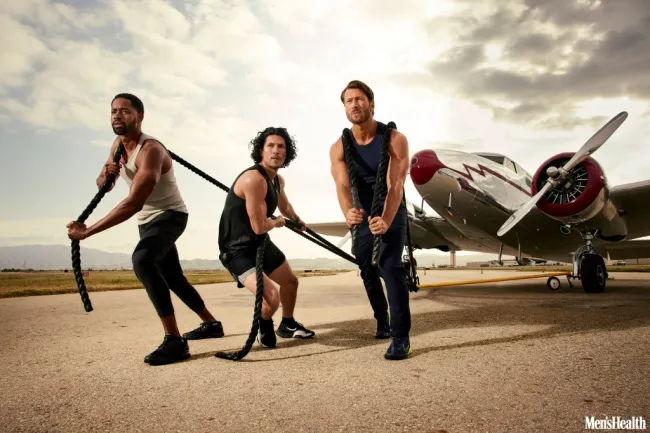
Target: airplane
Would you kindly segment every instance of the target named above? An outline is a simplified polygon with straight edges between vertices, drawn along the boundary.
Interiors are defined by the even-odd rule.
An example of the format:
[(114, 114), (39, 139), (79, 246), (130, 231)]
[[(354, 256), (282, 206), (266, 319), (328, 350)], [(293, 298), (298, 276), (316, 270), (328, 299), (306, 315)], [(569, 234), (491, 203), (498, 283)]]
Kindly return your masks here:
[[(518, 262), (547, 260), (573, 263), (569, 277), (580, 280), (585, 293), (604, 292), (608, 275), (604, 255), (613, 260), (650, 257), (650, 240), (632, 240), (650, 235), (650, 217), (646, 203), (650, 198), (650, 180), (613, 186), (609, 185), (602, 166), (591, 156), (627, 118), (627, 112), (621, 112), (601, 128), (576, 152), (564, 152), (548, 157), (532, 175), (506, 155), (486, 152), (470, 153), (445, 149), (426, 149), (415, 152), (411, 157), (409, 175), (422, 201), (421, 207), (406, 199), (412, 249), (437, 249), (441, 251), (467, 251), (498, 254), (500, 263), (503, 254), (516, 256)], [(350, 237), (346, 222), (308, 223), (311, 230), (324, 235), (344, 237), (338, 248)], [(422, 210), (425, 201), (438, 215), (433, 215)]]

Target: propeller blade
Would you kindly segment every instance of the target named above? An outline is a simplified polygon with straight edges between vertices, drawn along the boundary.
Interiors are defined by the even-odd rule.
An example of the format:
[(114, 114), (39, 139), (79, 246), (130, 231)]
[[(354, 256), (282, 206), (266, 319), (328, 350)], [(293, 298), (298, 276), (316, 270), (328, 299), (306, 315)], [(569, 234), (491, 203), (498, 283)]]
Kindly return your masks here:
[(628, 113), (624, 111), (614, 117), (592, 136), (576, 153), (563, 168), (567, 171), (569, 171), (584, 160), (602, 146), (627, 118)]
[(544, 186), (538, 193), (511, 215), (505, 223), (501, 227), (496, 234), (500, 237), (507, 233), (509, 231), (522, 219), (528, 214), (541, 198), (552, 186), (551, 182), (547, 182)]

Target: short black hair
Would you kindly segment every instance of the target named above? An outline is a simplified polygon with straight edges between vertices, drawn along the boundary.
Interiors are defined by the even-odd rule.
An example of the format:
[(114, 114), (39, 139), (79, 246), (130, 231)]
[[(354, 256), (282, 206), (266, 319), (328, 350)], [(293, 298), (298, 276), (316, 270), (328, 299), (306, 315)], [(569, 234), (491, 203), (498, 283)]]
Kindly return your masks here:
[(115, 99), (121, 98), (129, 100), (134, 108), (135, 108), (137, 112), (142, 113), (144, 112), (144, 106), (142, 101), (136, 96), (132, 94), (128, 93), (121, 93), (116, 95), (113, 99), (111, 103), (115, 101)]
[(358, 80), (351, 80), (346, 86), (341, 93), (340, 97), (342, 102), (344, 102), (344, 95), (347, 89), (358, 89), (362, 91), (367, 97), (369, 102), (372, 103), (374, 100), (374, 93), (370, 87), (362, 81)]
[(281, 168), (288, 167), (291, 162), (297, 157), (297, 149), (295, 141), (289, 134), (286, 128), (280, 127), (268, 127), (258, 133), (257, 136), (250, 141), (249, 146), (251, 153), (251, 157), (255, 163), (259, 164), (262, 160), (262, 152), (266, 140), (268, 136), (275, 135), (281, 136), (284, 140), (286, 144), (286, 158)]

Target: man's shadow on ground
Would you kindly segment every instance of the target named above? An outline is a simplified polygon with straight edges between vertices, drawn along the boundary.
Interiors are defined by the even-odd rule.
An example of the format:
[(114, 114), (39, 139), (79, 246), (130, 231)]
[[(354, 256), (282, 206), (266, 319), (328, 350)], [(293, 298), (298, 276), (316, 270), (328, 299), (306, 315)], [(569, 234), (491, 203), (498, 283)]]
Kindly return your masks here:
[[(650, 291), (642, 288), (624, 287), (599, 294), (573, 293), (549, 293), (546, 288), (524, 286), (518, 288), (504, 287), (487, 292), (460, 293), (456, 292), (447, 293), (431, 290), (415, 299), (411, 299), (411, 304), (425, 300), (436, 300), (457, 309), (412, 314), (411, 340), (413, 349), (412, 358), (434, 351), (549, 338), (594, 332), (623, 330), (650, 325)], [(278, 337), (278, 343), (275, 349), (261, 348), (256, 340), (248, 355), (261, 351), (273, 351), (277, 356), (261, 359), (244, 358), (239, 362), (265, 362), (307, 357), (340, 351), (380, 345), (387, 348), (391, 339), (375, 339), (376, 322), (374, 317), (309, 326), (315, 331), (328, 330), (312, 339), (283, 339)], [(467, 328), (476, 328), (500, 326), (541, 326), (551, 327), (518, 335), (498, 337), (448, 344), (438, 344), (422, 347), (413, 344), (413, 337), (431, 332)], [(332, 346), (332, 349), (310, 353), (283, 356), (281, 349), (314, 344)], [(187, 362), (214, 356), (216, 350), (193, 355)], [(249, 333), (236, 334), (243, 337), (240, 346), (221, 350), (225, 352), (236, 352), (242, 348)], [(526, 294), (549, 295), (527, 299)]]

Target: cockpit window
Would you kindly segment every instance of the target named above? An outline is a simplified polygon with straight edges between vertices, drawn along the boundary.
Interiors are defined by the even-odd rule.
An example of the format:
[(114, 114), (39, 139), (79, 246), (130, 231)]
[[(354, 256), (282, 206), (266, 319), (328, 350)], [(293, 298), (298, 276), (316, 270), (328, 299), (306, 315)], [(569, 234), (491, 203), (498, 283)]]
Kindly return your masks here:
[(485, 158), (497, 163), (498, 164), (503, 165), (505, 160), (505, 156), (497, 154), (485, 153), (475, 153), (475, 155)]

